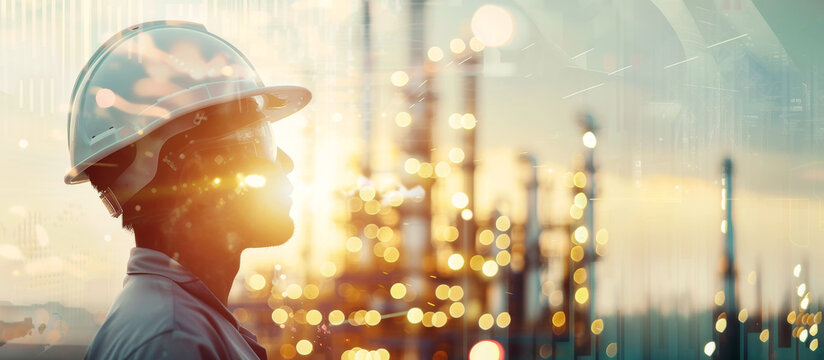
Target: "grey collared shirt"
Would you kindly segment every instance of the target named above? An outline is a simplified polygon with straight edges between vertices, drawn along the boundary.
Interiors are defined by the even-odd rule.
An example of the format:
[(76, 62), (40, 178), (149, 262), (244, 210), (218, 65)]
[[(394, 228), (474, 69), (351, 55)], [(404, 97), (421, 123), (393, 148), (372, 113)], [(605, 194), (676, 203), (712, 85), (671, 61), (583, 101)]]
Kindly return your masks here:
[(239, 325), (231, 313), (200, 280), (176, 261), (161, 252), (144, 248), (132, 248), (123, 290), (111, 308), (104, 322), (89, 347), (86, 355), (88, 359), (266, 359), (266, 352), (252, 333)]

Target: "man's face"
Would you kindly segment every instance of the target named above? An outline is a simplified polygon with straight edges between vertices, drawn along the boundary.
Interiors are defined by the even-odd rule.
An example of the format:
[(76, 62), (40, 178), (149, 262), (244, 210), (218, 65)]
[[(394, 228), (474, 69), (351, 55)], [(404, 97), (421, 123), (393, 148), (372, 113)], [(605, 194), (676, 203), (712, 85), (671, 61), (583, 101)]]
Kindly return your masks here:
[(267, 159), (261, 159), (260, 164), (252, 169), (239, 169), (241, 175), (235, 177), (244, 179), (245, 191), (241, 191), (228, 207), (225, 216), (232, 219), (231, 223), (238, 224), (235, 228), (241, 240), (242, 247), (263, 247), (279, 245), (287, 241), (292, 235), (294, 231), (294, 223), (289, 214), (292, 204), (291, 193), (294, 188), (286, 176), (293, 168), (292, 160), (283, 152), (278, 149), (276, 159), (274, 163)]
[(192, 226), (208, 231), (207, 237), (213, 237), (220, 246), (223, 239), (229, 250), (238, 251), (246, 248), (274, 246), (286, 242), (294, 233), (294, 223), (289, 214), (292, 203), (291, 194), (293, 188), (286, 175), (293, 170), (293, 162), (286, 154), (276, 147), (268, 124), (265, 120), (222, 136), (217, 139), (199, 140), (188, 150), (183, 151), (186, 166), (181, 173), (181, 178), (186, 185), (184, 192), (187, 198), (179, 206), (181, 217)]

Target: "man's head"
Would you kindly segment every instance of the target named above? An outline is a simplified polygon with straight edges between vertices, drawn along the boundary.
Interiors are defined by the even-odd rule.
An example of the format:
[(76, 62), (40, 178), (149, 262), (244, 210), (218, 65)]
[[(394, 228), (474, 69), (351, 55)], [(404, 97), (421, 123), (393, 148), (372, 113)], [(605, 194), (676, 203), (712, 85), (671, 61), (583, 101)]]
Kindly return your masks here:
[(291, 186), (284, 176), (292, 169), (291, 160), (275, 146), (268, 124), (294, 113), (307, 104), (311, 96), (308, 90), (294, 86), (265, 86), (249, 60), (234, 47), (199, 24), (176, 21), (155, 21), (132, 26), (113, 36), (96, 51), (79, 75), (72, 94), (68, 128), (72, 167), (65, 177), (66, 183), (73, 184), (91, 180), (113, 217), (123, 215), (123, 226), (134, 230), (139, 246), (161, 247), (160, 239), (206, 237), (222, 237), (227, 240), (219, 243), (231, 250), (280, 244), (291, 236), (294, 226), (288, 215)]

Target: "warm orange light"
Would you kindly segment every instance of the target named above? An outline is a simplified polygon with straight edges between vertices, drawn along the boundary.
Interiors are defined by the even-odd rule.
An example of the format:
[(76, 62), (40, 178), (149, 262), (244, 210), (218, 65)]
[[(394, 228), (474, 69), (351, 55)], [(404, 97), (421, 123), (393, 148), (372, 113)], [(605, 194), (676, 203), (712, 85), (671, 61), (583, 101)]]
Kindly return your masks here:
[(266, 181), (265, 177), (261, 175), (255, 174), (249, 174), (251, 175), (247, 175), (244, 179), (243, 182), (250, 187), (257, 188), (263, 187), (265, 185)]
[(441, 284), (436, 287), (435, 292), (436, 297), (440, 300), (446, 300), (449, 296), (449, 292), (450, 288), (447, 284)]
[(318, 325), (322, 320), (322, 315), (318, 310), (312, 309), (306, 313), (306, 320), (308, 324), (313, 325)]
[(423, 317), (423, 313), (421, 309), (416, 307), (411, 309), (407, 312), (407, 319), (410, 323), (415, 324), (419, 323), (422, 321)]
[(494, 340), (482, 340), (473, 345), (469, 353), (469, 360), (504, 360), (505, 355), (503, 346), (498, 342)]
[(332, 325), (337, 325), (341, 324), (345, 320), (345, 316), (343, 312), (339, 310), (333, 310), (333, 311), (329, 313), (328, 317), (329, 321)]
[(480, 328), (483, 330), (487, 330), (491, 328), (494, 324), (494, 317), (490, 314), (487, 313), (480, 316), (478, 323)]
[(321, 275), (328, 278), (335, 276), (337, 269), (336, 265), (334, 263), (327, 261), (321, 265), (320, 270)]
[(409, 113), (405, 112), (401, 112), (396, 115), (395, 119), (396, 123), (399, 127), (407, 127), (411, 124), (412, 120), (411, 116)]
[(509, 230), (509, 229), (511, 225), (510, 219), (506, 216), (501, 216), (496, 219), (496, 227), (498, 230), (503, 232)]
[(458, 192), (453, 195), (452, 199), (452, 203), (454, 207), (458, 209), (462, 209), (468, 206), (469, 200), (468, 195), (462, 192)]
[(299, 341), (296, 345), (296, 349), (299, 354), (303, 355), (307, 355), (311, 353), (313, 349), (313, 346), (311, 342), (307, 340), (304, 339)]
[(407, 292), (406, 287), (404, 284), (400, 283), (396, 283), (391, 286), (390, 291), (391, 296), (396, 299), (401, 299), (405, 296)]
[(488, 277), (492, 277), (496, 275), (498, 272), (498, 264), (493, 260), (487, 260), (483, 265), (482, 267), (482, 271), (484, 275)]
[(555, 327), (560, 327), (564, 325), (566, 321), (565, 313), (560, 311), (554, 314), (552, 318), (552, 322)]
[(367, 325), (372, 326), (377, 326), (381, 319), (381, 315), (378, 311), (374, 310), (370, 310), (366, 313), (365, 317), (365, 321)]
[(258, 274), (253, 274), (248, 280), (247, 282), (250, 288), (254, 290), (260, 290), (264, 288), (266, 284), (266, 280), (262, 275)]
[(456, 302), (452, 304), (451, 304), (449, 308), (449, 314), (454, 318), (458, 318), (464, 315), (465, 311), (465, 309), (464, 305), (460, 302)]
[(455, 254), (450, 255), (448, 259), (447, 263), (450, 269), (454, 270), (458, 270), (462, 268), (464, 264), (464, 259), (462, 255), (457, 253), (453, 253)]
[(487, 229), (481, 231), (478, 237), (479, 242), (483, 245), (489, 245), (495, 240), (494, 235), (494, 234), (491, 230)]
[(273, 321), (274, 322), (278, 324), (283, 324), (288, 320), (288, 316), (289, 316), (288, 312), (282, 308), (277, 308), (272, 312), (271, 317)]
[(591, 325), (591, 330), (593, 334), (598, 335), (604, 330), (604, 324), (603, 320), (599, 318), (594, 320)]

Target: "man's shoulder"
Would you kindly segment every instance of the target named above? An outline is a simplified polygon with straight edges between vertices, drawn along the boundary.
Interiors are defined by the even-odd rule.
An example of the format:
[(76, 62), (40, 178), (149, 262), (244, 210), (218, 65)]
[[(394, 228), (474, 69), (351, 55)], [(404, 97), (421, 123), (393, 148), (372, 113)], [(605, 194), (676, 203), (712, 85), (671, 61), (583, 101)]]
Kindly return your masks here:
[[(87, 358), (94, 359), (125, 358), (133, 354), (141, 348), (156, 343), (160, 338), (185, 335), (192, 324), (206, 321), (200, 313), (190, 305), (190, 296), (173, 281), (165, 277), (156, 275), (142, 274), (138, 275), (130, 275), (127, 282), (88, 349)], [(183, 322), (188, 322), (187, 326), (179, 326)]]

